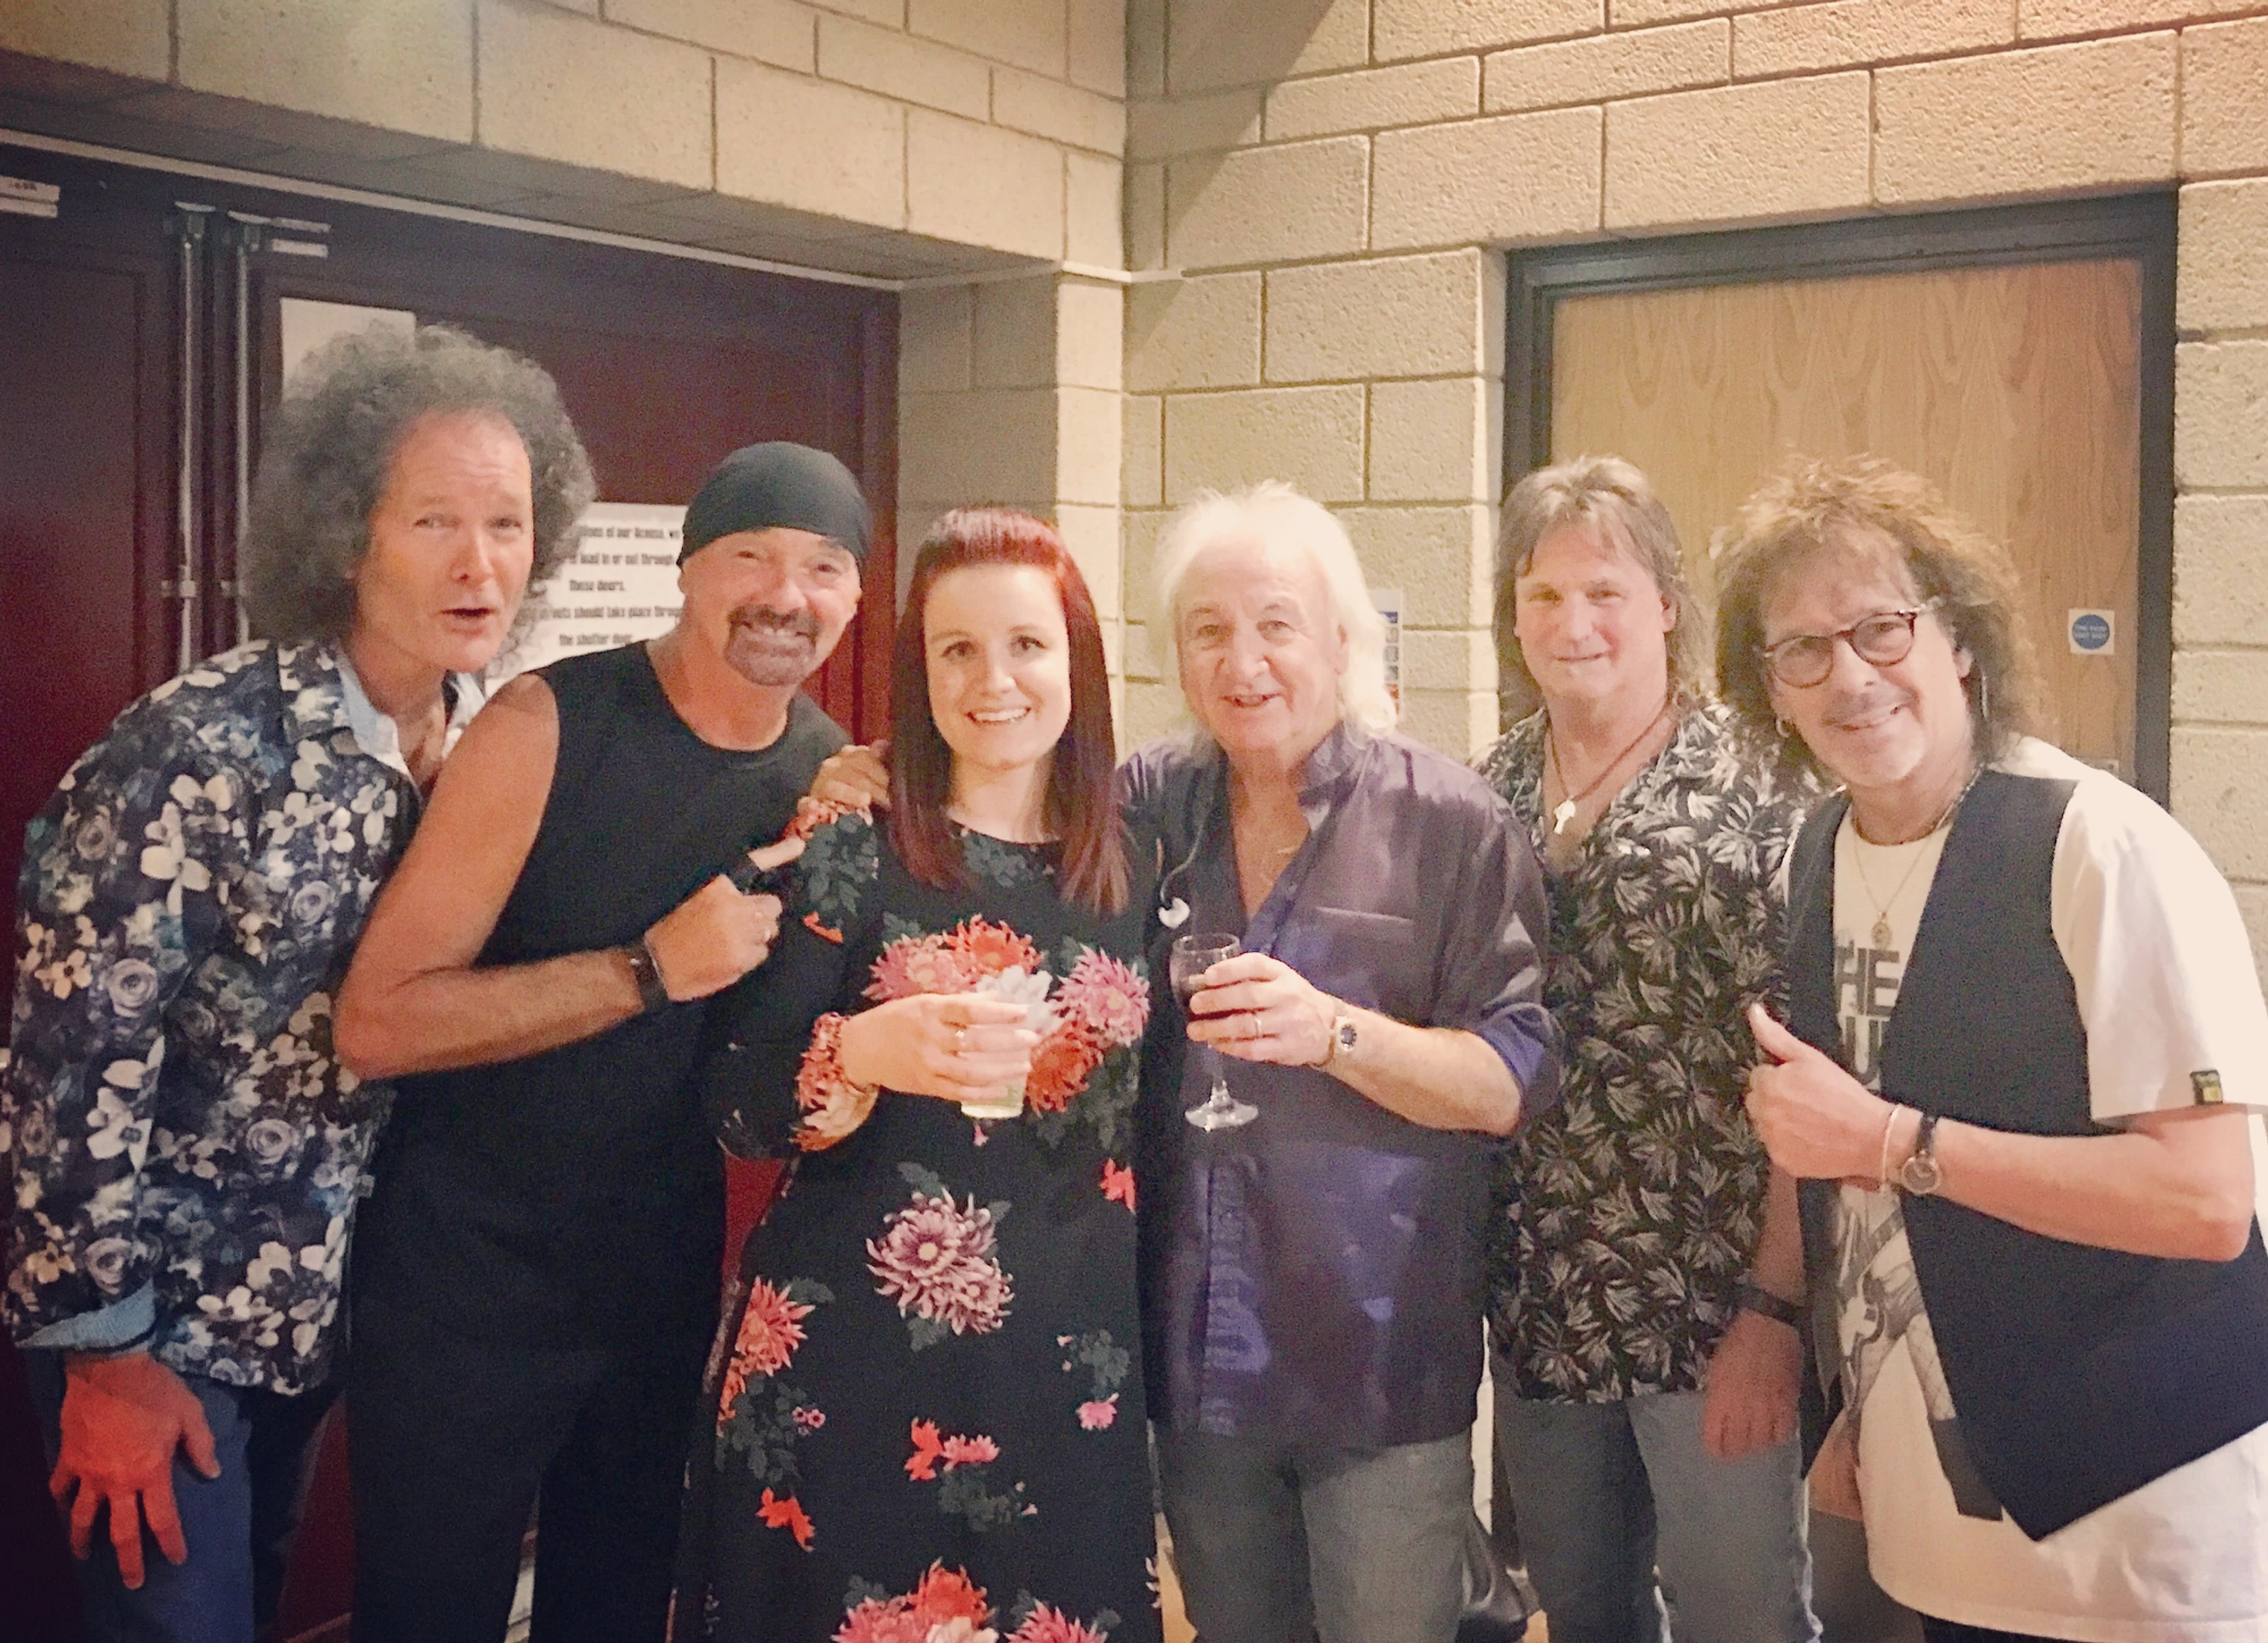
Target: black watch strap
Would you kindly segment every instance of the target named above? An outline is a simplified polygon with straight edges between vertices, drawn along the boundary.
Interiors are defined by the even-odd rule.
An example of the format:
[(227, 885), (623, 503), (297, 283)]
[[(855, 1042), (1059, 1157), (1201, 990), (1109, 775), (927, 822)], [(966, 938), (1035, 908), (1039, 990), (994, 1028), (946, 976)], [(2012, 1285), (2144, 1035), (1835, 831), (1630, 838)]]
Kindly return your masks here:
[(1800, 1304), (1779, 1296), (1750, 1281), (1744, 1280), (1736, 1287), (1735, 1297), (1737, 1309), (1755, 1312), (1793, 1328), (1801, 1328), (1804, 1309)]
[(642, 939), (620, 948), (627, 959), (644, 1010), (649, 1013), (666, 1007), (673, 1002), (664, 983), (659, 968), (645, 941)]

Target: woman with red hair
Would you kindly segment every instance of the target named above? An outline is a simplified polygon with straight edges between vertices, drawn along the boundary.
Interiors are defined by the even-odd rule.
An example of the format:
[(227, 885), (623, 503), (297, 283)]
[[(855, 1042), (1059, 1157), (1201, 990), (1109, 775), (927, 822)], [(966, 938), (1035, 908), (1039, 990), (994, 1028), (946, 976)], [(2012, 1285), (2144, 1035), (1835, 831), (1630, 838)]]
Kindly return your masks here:
[(1139, 1346), (1130, 1130), (1150, 991), (1141, 949), (1146, 887), (1134, 886), (1111, 784), (1115, 755), (1101, 634), (1089, 592), (1055, 530), (1028, 513), (985, 507), (947, 513), (923, 542), (895, 650), (889, 818), (805, 801), (807, 839), (778, 950), (713, 1012), (703, 1087), (725, 1146), (741, 1155), (792, 1157), (793, 1178), (747, 1248), (712, 1360), (708, 1420), (696, 1443), (678, 1608), (680, 1636), (878, 1643), (947, 1633), (1035, 1643), (1137, 1643), (1159, 1635), (1146, 1565), (1153, 1553)]

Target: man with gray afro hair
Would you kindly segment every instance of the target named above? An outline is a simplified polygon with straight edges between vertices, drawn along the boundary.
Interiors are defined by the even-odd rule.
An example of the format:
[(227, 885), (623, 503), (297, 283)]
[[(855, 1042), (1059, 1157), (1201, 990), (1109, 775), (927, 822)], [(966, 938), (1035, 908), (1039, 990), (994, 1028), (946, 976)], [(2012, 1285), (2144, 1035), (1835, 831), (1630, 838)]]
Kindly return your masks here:
[(344, 337), (318, 357), (272, 420), (240, 562), (258, 640), (198, 663), (129, 707), (73, 768), (26, 833), (12, 1062), (0, 1076), (0, 1152), (13, 1139), (5, 1320), (25, 1353), (71, 1531), (92, 1636), (250, 1639), (274, 1618), (309, 1447), (339, 1383), (346, 1248), (387, 1101), (342, 1068), (333, 1050), (331, 1005), (379, 888), (400, 857), (443, 760), (483, 701), (480, 678), (514, 623), (526, 586), (566, 555), (593, 488), (589, 465), (551, 380), (539, 367), (453, 330)]

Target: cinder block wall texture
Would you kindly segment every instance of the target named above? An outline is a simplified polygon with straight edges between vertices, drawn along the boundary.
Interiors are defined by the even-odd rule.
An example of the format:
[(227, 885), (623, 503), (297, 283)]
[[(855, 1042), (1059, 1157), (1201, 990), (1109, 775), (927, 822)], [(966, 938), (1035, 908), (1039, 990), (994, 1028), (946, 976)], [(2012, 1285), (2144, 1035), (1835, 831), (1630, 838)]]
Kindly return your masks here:
[(1027, 257), (1118, 268), (1125, 55), (1122, 0), (0, 0), (0, 92), (10, 122), (90, 140), (851, 271), (921, 276)]
[(1130, 266), (1171, 275), (1129, 292), (1123, 414), (1129, 720), (1137, 733), (1167, 723), (1171, 702), (1145, 626), (1150, 546), (1167, 512), (1197, 489), (1278, 475), (1342, 509), (1373, 578), (1405, 589), (1407, 725), (1422, 738), (1462, 753), (1494, 732), (1494, 662), (1487, 629), (1493, 501), (1501, 493), (1502, 255), (1523, 246), (2179, 185), (2174, 807), (2237, 883), (2260, 948), (2268, 953), (2268, 2), (2250, 0), (1129, 0), (1126, 217)]

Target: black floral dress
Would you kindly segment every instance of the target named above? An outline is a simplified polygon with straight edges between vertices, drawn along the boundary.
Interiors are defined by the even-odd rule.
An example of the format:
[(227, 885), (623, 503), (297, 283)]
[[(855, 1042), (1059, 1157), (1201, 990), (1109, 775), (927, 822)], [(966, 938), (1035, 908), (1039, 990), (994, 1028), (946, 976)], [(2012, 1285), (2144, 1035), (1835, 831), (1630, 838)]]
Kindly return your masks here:
[[(936, 1633), (1005, 1643), (1139, 1643), (1159, 1637), (1138, 1313), (1131, 1123), (1150, 990), (1140, 945), (1144, 887), (1111, 918), (1058, 895), (1053, 850), (961, 835), (972, 889), (945, 891), (915, 881), (867, 817), (806, 807), (807, 848), (777, 951), (713, 1012), (703, 1083), (725, 1145), (741, 1155), (787, 1154), (792, 1175), (774, 1210), (748, 1241), (719, 1334), (691, 1469), (678, 1616), (679, 1636), (923, 1643)], [(837, 1043), (843, 1016), (898, 996), (977, 990), (1022, 1001), (1042, 1038), (1019, 1116), (979, 1122), (951, 1102), (850, 1085), (840, 1073)]]

